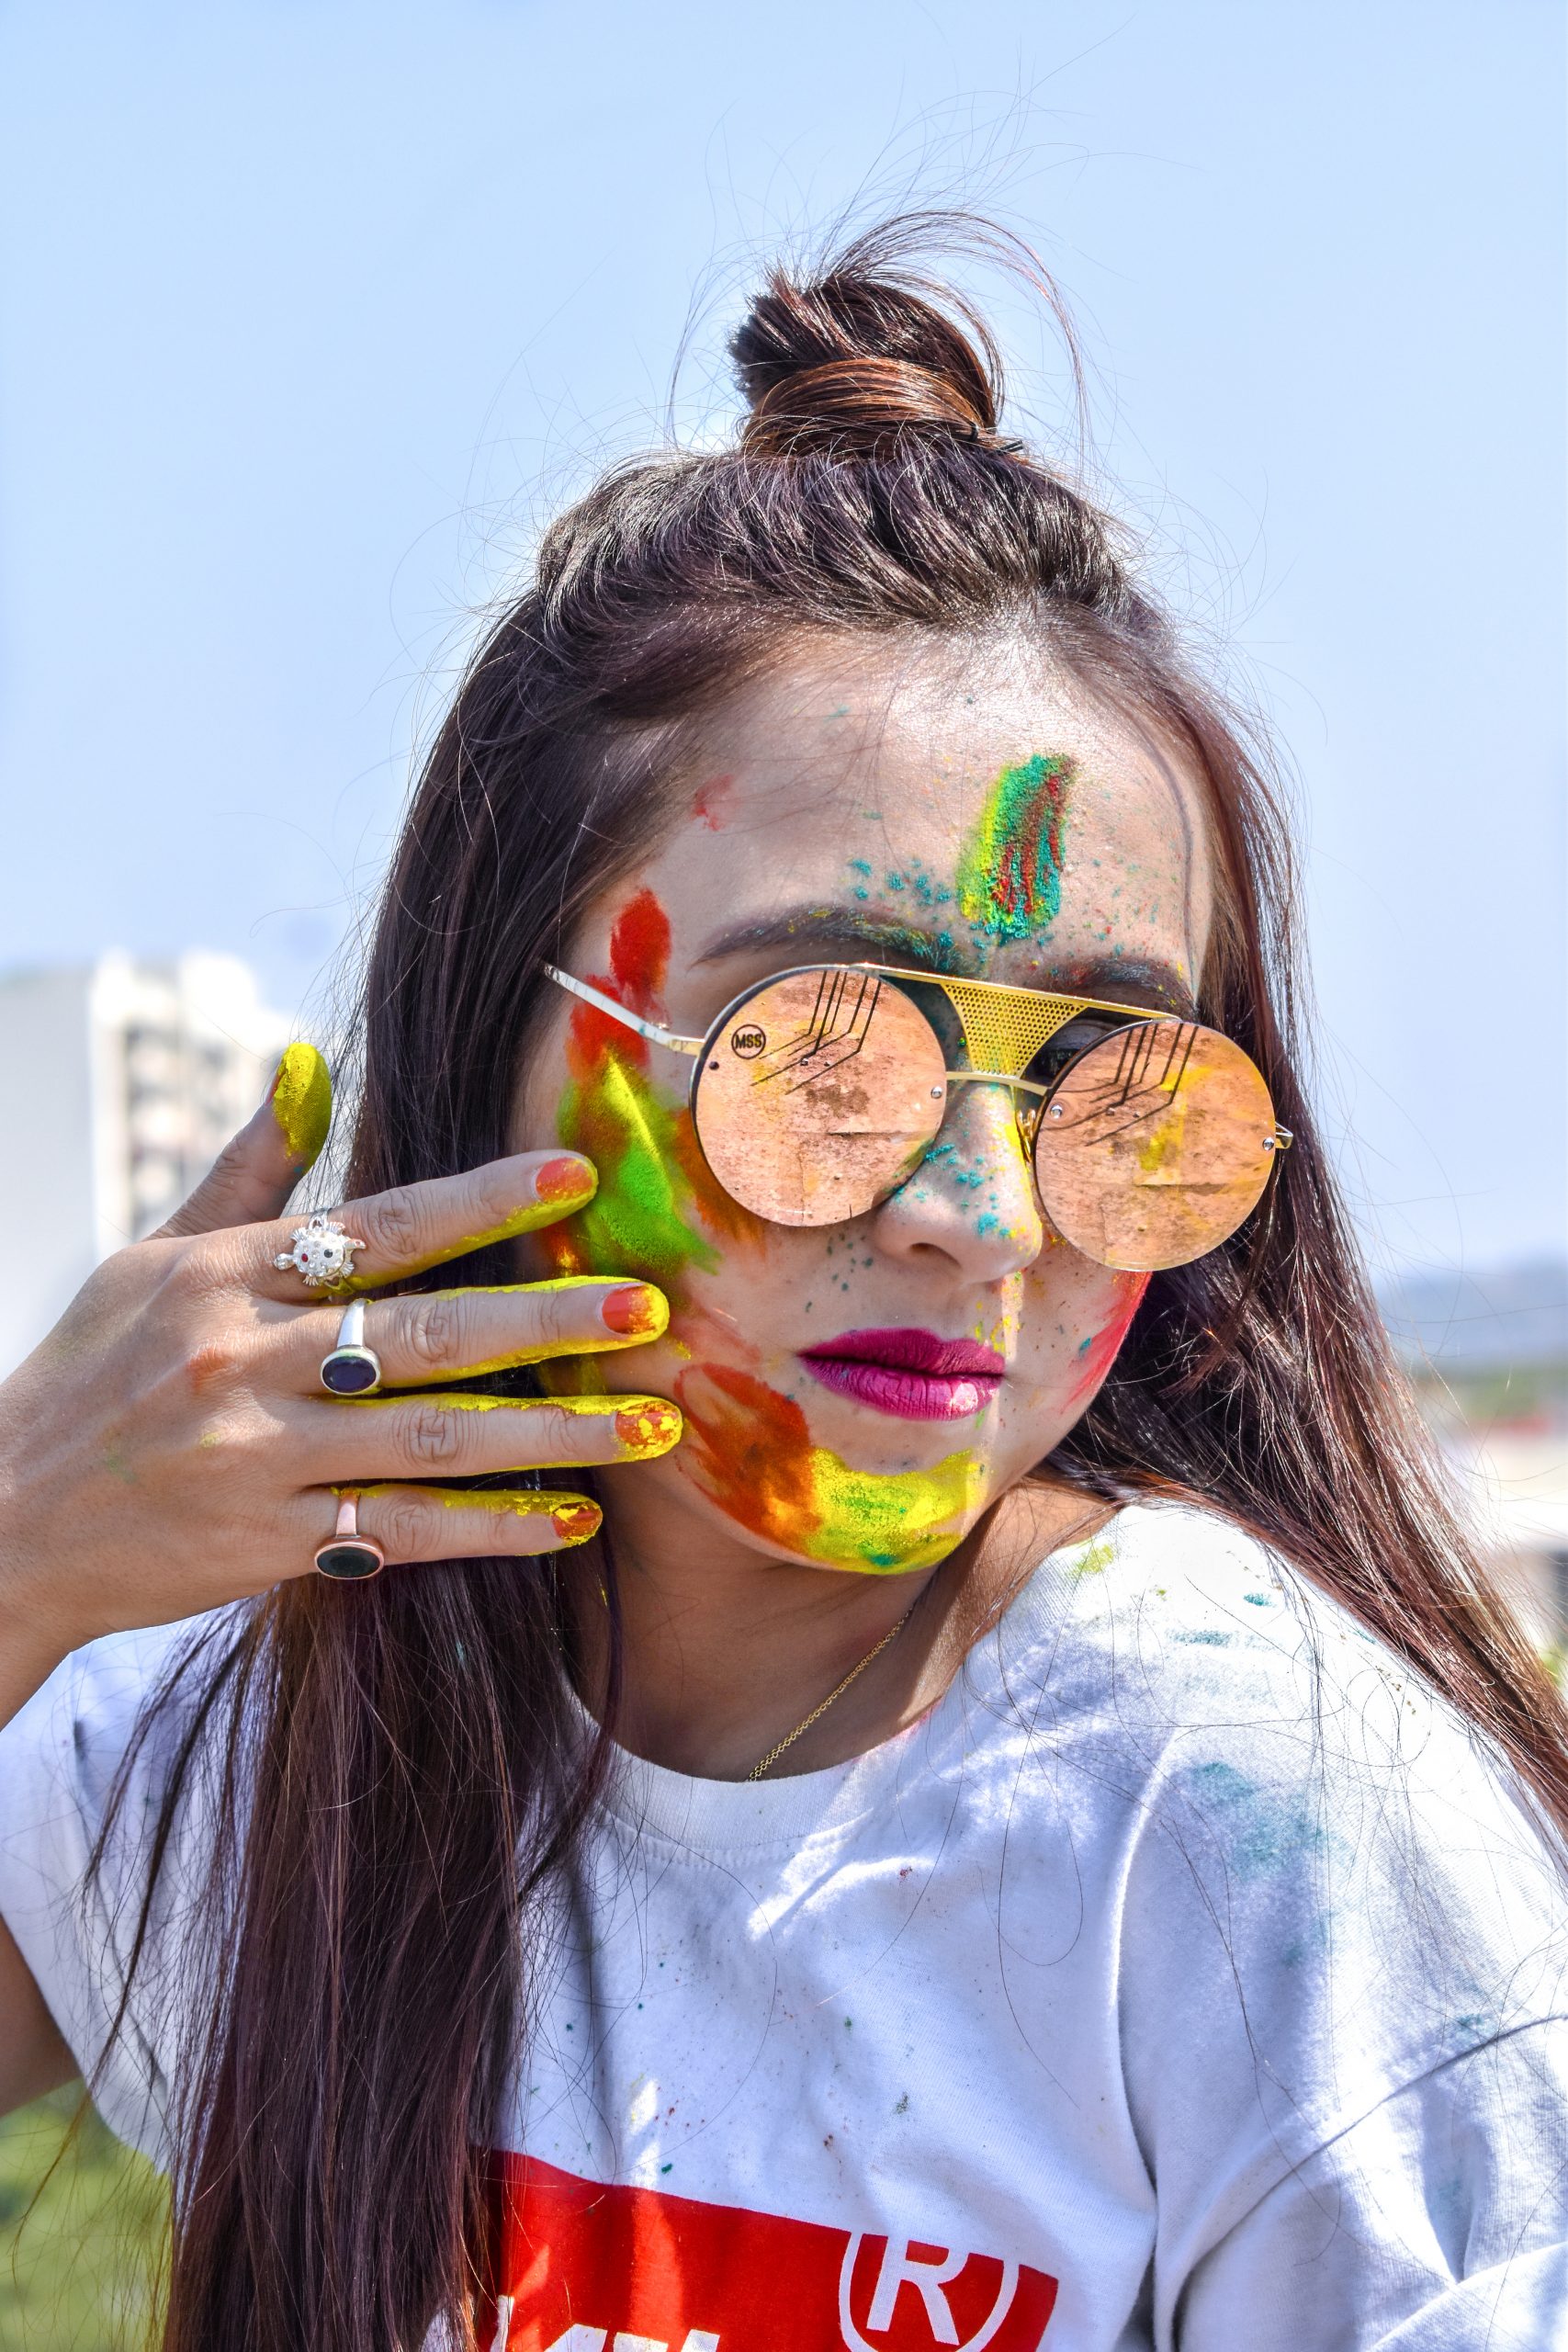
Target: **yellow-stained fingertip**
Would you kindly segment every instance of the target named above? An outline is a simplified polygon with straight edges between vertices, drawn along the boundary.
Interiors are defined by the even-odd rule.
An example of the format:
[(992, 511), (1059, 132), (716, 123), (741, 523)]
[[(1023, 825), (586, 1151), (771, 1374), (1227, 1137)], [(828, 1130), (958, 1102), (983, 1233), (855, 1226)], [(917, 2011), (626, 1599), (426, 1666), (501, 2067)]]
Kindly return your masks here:
[(270, 1093), (271, 1109), (292, 1161), (301, 1171), (313, 1164), (325, 1143), (331, 1122), (333, 1103), (332, 1080), (327, 1063), (316, 1046), (303, 1040), (288, 1044), (279, 1061)]
[[(453, 1488), (433, 1490), (445, 1510), (532, 1520), (547, 1520), (563, 1548), (587, 1542), (600, 1531), (604, 1512), (591, 1498), (569, 1491), (531, 1488)], [(386, 1482), (330, 1488), (335, 1498), (351, 1493), (360, 1501), (407, 1490)]]
[(549, 1517), (557, 1533), (567, 1543), (583, 1542), (597, 1532), (604, 1517), (598, 1506), (586, 1497), (550, 1489), (443, 1489), (439, 1498), (446, 1510), (483, 1510), (525, 1518)]

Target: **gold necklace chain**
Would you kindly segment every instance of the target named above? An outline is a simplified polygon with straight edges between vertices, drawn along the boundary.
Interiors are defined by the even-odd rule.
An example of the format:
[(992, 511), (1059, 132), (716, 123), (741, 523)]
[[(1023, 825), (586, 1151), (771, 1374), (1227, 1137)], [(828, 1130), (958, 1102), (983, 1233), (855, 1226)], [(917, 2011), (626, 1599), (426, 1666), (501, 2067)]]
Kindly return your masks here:
[(755, 1781), (762, 1778), (783, 1754), (820, 1718), (896, 1638), (907, 1623), (919, 1600), (919, 1594), (905, 1613), (878, 1642), (843, 1678), (807, 1717), (762, 1757), (745, 1777), (747, 1781)]

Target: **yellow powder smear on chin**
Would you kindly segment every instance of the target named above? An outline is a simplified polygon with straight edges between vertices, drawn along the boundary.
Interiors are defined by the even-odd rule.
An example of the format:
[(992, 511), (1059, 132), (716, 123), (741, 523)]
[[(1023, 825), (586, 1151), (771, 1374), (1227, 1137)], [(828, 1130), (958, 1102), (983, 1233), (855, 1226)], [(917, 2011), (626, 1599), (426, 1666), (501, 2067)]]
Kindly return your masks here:
[(333, 1094), (331, 1077), (325, 1059), (312, 1044), (297, 1040), (287, 1046), (277, 1067), (271, 1095), (272, 1110), (292, 1160), (301, 1168), (312, 1165), (326, 1141), (332, 1114)]
[(687, 1417), (682, 1467), (694, 1483), (739, 1524), (794, 1555), (863, 1573), (900, 1575), (933, 1566), (955, 1548), (973, 1523), (984, 1497), (987, 1471), (984, 1457), (965, 1448), (928, 1467), (885, 1473), (858, 1469), (828, 1448), (813, 1444), (802, 1406), (752, 1374), (729, 1365), (695, 1365), (677, 1377), (676, 1396)]
[(984, 1472), (972, 1452), (955, 1453), (929, 1469), (884, 1474), (856, 1471), (829, 1449), (814, 1447), (808, 1459), (820, 1518), (803, 1548), (824, 1563), (875, 1574), (906, 1574), (936, 1565), (963, 1541), (984, 1484)]

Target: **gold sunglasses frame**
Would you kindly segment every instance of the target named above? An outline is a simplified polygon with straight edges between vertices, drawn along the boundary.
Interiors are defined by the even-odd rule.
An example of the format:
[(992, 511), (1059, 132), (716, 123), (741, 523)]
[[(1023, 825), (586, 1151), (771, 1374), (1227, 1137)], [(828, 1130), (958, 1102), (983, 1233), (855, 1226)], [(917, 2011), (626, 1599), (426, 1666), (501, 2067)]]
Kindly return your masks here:
[[(1018, 1125), (1030, 1150), (1048, 1098), (1056, 1086), (1027, 1079), (1021, 1073), (1053, 1036), (1085, 1012), (1118, 1013), (1127, 1024), (1176, 1020), (1194, 1028), (1203, 1026), (1170, 1012), (867, 962), (848, 964), (814, 963), (773, 972), (725, 1005), (703, 1037), (686, 1036), (637, 1014), (594, 988), (548, 963), (542, 967), (547, 976), (573, 996), (649, 1041), (699, 1062), (752, 996), (780, 981), (818, 971), (864, 975), (902, 982), (917, 981), (941, 989), (960, 1017), (966, 1047), (998, 1062), (1013, 1061), (1015, 1068), (944, 1069), (948, 1083), (998, 1084), (1039, 1098), (1033, 1105), (1016, 1104)], [(1286, 1151), (1293, 1139), (1290, 1130), (1276, 1123), (1270, 1149)]]

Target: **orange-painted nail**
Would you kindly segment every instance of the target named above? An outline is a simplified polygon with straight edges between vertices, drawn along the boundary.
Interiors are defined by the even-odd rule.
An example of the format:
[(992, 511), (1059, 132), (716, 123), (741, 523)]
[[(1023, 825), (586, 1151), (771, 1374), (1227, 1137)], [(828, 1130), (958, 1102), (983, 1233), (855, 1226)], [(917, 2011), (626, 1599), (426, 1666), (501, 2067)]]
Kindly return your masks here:
[(641, 1283), (626, 1284), (607, 1293), (601, 1302), (601, 1317), (607, 1329), (620, 1336), (647, 1337), (662, 1331), (668, 1325), (668, 1306), (662, 1294), (653, 1286)]
[(602, 1521), (602, 1512), (594, 1503), (586, 1499), (557, 1507), (551, 1513), (553, 1527), (565, 1544), (583, 1543), (597, 1532)]
[(615, 1435), (629, 1455), (636, 1457), (657, 1455), (668, 1451), (679, 1439), (683, 1426), (682, 1416), (676, 1405), (662, 1399), (647, 1399), (619, 1410), (615, 1416)]
[(534, 1182), (537, 1199), (551, 1204), (588, 1200), (593, 1193), (595, 1182), (593, 1170), (581, 1159), (563, 1157), (546, 1161), (536, 1170)]

